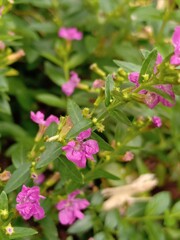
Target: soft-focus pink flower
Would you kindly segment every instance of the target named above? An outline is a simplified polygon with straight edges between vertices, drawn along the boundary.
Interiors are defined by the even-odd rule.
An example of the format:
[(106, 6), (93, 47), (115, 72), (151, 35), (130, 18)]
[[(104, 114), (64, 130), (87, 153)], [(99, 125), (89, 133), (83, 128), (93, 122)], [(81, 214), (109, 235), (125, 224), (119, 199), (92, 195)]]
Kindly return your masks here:
[(152, 109), (153, 108), (159, 103), (159, 97), (156, 93), (152, 92), (148, 92), (145, 94), (145, 98), (144, 101), (147, 106)]
[(153, 116), (152, 119), (152, 121), (155, 127), (159, 127), (158, 128), (162, 126), (162, 122), (160, 117), (157, 116)]
[(154, 69), (154, 73), (157, 73), (157, 66), (162, 63), (163, 59), (161, 55), (158, 53), (155, 64)]
[(63, 84), (61, 89), (62, 89), (63, 92), (68, 96), (72, 95), (72, 94), (79, 83), (80, 81), (80, 79), (77, 73), (73, 71), (70, 72), (70, 77), (69, 81)]
[(45, 121), (45, 126), (48, 127), (52, 122), (56, 122), (55, 123), (59, 124), (59, 120), (58, 117), (54, 116), (55, 115), (50, 115)]
[(171, 56), (170, 63), (173, 65), (180, 65), (180, 55), (175, 55), (175, 54)]
[(174, 48), (174, 55), (171, 57), (170, 62), (171, 64), (175, 65), (179, 65), (180, 63), (180, 26), (177, 26), (175, 29), (175, 30), (173, 34), (172, 41)]
[(30, 113), (30, 116), (31, 120), (40, 125), (42, 125), (48, 127), (52, 122), (56, 122), (57, 124), (59, 123), (59, 119), (55, 116), (54, 115), (50, 115), (45, 121), (44, 118), (44, 114), (42, 112), (38, 111), (35, 114), (32, 110)]
[(147, 92), (147, 94), (145, 96), (145, 100), (144, 100), (147, 106), (152, 109), (153, 108), (159, 103), (161, 102), (164, 106), (170, 107), (174, 106), (175, 102), (175, 95), (172, 88), (172, 85), (168, 84), (165, 84), (161, 85), (156, 85), (155, 88), (159, 89), (164, 92), (166, 93), (171, 97), (172, 101), (173, 102), (171, 102), (159, 95), (153, 92)]
[[(145, 96), (144, 101), (147, 106), (152, 109), (153, 108), (159, 103), (161, 102), (164, 106), (170, 107), (174, 106), (175, 102), (175, 95), (172, 88), (172, 85), (168, 84), (158, 84), (160, 85), (155, 85), (154, 87), (161, 90), (166, 93), (171, 97), (172, 101), (173, 102), (170, 102), (166, 99), (154, 92), (146, 91), (148, 90), (143, 90), (139, 91), (139, 94), (144, 94)], [(136, 87), (139, 87), (139, 73), (137, 72), (133, 72), (129, 74), (128, 79), (136, 85)], [(162, 58), (160, 54), (159, 54), (156, 61), (156, 65), (161, 63), (162, 62)], [(156, 70), (157, 72), (157, 69)]]
[(39, 185), (43, 183), (45, 179), (45, 175), (42, 173), (38, 175), (36, 175), (38, 176), (34, 178), (34, 183), (37, 185)]
[(87, 159), (94, 160), (93, 154), (95, 154), (99, 152), (99, 147), (97, 141), (92, 139), (84, 141), (86, 139), (90, 137), (91, 135), (91, 130), (90, 128), (82, 132), (76, 137), (76, 141), (70, 141), (66, 146), (62, 147), (62, 151), (63, 149), (66, 153), (66, 155), (67, 159), (75, 163), (78, 167), (82, 168), (86, 167), (86, 161)]
[(96, 79), (93, 83), (93, 86), (91, 87), (96, 88), (101, 88), (105, 86), (105, 81), (100, 79)]
[(61, 200), (56, 206), (57, 209), (60, 210), (59, 215), (59, 220), (61, 224), (65, 225), (69, 225), (73, 223), (76, 219), (82, 219), (84, 218), (84, 214), (80, 211), (88, 207), (90, 203), (85, 199), (75, 198), (80, 192), (80, 190), (77, 190), (68, 195), (68, 198), (65, 200)]
[(128, 76), (128, 78), (131, 82), (135, 84), (137, 88), (139, 85), (139, 81), (138, 83), (139, 79), (139, 75), (141, 75), (137, 72), (131, 72)]
[(2, 41), (0, 41), (0, 50), (4, 50), (6, 47), (5, 43)]
[(69, 40), (81, 40), (83, 36), (82, 32), (78, 31), (77, 28), (73, 27), (71, 28), (67, 28), (63, 27), (59, 29), (58, 34), (59, 37)]
[(40, 189), (38, 186), (30, 187), (26, 187), (24, 184), (21, 191), (19, 194), (18, 194), (16, 199), (17, 203), (16, 208), (20, 215), (26, 220), (30, 219), (32, 216), (36, 219), (39, 220), (45, 217), (44, 209), (40, 206), (40, 201), (41, 197), (43, 200), (45, 197), (40, 195)]
[(131, 151), (127, 151), (122, 158), (122, 159), (124, 162), (128, 162), (134, 159), (134, 155)]

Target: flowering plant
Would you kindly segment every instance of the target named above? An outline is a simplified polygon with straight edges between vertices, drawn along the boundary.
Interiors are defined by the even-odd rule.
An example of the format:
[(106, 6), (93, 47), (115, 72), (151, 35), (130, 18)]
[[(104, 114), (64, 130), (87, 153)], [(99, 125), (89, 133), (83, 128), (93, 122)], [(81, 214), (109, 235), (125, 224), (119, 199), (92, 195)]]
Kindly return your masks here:
[(92, 1), (88, 0), (75, 2), (55, 0), (51, 1), (32, 1), (28, 5), (26, 0), (2, 1), (0, 8), (0, 29), (2, 34), (0, 38), (0, 135), (1, 139), (0, 184), (0, 239), (66, 240), (79, 239), (83, 240), (100, 239), (158, 239), (180, 239), (180, 234), (178, 229), (180, 213), (179, 190), (179, 159), (180, 143), (179, 113), (180, 101), (179, 96), (180, 74), (180, 26), (178, 25), (179, 1), (122, 1)]

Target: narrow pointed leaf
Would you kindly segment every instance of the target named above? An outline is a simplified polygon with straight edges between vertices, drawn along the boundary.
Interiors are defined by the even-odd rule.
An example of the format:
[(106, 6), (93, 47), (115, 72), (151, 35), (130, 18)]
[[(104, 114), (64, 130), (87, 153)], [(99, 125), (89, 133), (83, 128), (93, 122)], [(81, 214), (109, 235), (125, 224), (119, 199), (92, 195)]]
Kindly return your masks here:
[(37, 169), (46, 166), (51, 162), (58, 158), (62, 152), (62, 145), (58, 142), (49, 142), (51, 143), (46, 143), (46, 148), (44, 152), (42, 154), (39, 161), (36, 166)]
[(26, 163), (22, 165), (16, 170), (15, 170), (11, 177), (7, 183), (4, 189), (5, 192), (8, 193), (9, 193), (16, 189), (25, 183), (26, 181), (30, 176), (29, 172), (31, 164), (32, 163)]

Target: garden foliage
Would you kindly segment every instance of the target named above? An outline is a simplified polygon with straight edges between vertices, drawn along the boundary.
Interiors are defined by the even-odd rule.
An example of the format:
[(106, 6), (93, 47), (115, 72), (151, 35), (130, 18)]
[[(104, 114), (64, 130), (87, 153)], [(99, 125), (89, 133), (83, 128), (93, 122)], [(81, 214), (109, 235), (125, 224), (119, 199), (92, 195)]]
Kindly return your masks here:
[(0, 239), (67, 240), (77, 239), (86, 240), (116, 239), (125, 240), (163, 240), (180, 239), (179, 221), (180, 217), (180, 182), (179, 178), (180, 170), (179, 158), (180, 154), (180, 87), (180, 0), (163, 1), (135, 0), (0, 0), (0, 149)]

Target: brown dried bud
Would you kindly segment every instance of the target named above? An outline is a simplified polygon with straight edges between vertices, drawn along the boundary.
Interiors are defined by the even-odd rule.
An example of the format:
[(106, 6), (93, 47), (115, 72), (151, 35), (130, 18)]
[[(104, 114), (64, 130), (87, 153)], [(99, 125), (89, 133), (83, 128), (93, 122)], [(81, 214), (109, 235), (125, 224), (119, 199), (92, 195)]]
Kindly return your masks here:
[(11, 173), (8, 171), (4, 170), (1, 174), (0, 172), (0, 181), (5, 182), (9, 180), (11, 176)]

